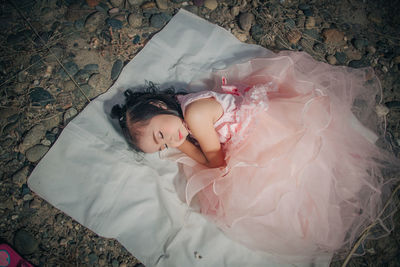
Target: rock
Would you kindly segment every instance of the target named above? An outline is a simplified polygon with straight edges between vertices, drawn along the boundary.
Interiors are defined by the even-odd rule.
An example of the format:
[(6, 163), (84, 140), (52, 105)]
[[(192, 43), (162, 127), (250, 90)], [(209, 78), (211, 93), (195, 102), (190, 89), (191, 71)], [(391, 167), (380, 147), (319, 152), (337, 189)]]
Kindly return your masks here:
[(115, 61), (112, 68), (111, 73), (111, 80), (114, 81), (117, 79), (123, 67), (123, 62), (119, 59)]
[(239, 6), (235, 6), (231, 8), (230, 11), (232, 17), (235, 17), (239, 15), (240, 11), (240, 7)]
[(254, 15), (251, 13), (242, 13), (239, 17), (239, 25), (241, 28), (243, 30), (247, 32), (251, 29), (253, 22), (254, 24), (255, 19)]
[(108, 18), (106, 21), (107, 25), (111, 27), (113, 28), (111, 29), (117, 30), (122, 29), (123, 24), (121, 23), (123, 22), (117, 19), (112, 18)]
[(88, 256), (90, 266), (91, 265), (95, 265), (98, 261), (98, 256), (94, 253), (90, 253)]
[[(65, 80), (69, 79), (69, 75), (70, 75), (73, 77), (78, 71), (79, 69), (76, 63), (72, 61), (70, 61), (64, 64), (64, 68), (61, 68), (59, 71), (59, 75)], [(69, 74), (68, 76), (67, 71)], [(65, 67), (66, 71), (64, 69)]]
[(50, 48), (50, 52), (49, 56), (44, 59), (46, 63), (56, 63), (58, 58), (59, 61), (60, 60), (64, 58), (65, 52), (65, 48), (64, 48), (60, 46), (54, 46)]
[(293, 29), (296, 27), (296, 23), (293, 19), (289, 18), (287, 18), (286, 20), (285, 18), (284, 24), (285, 26), (292, 30)]
[(54, 97), (47, 91), (41, 87), (36, 87), (32, 89), (29, 94), (30, 99), (33, 106), (45, 106), (51, 103), (54, 103), (55, 101)]
[(26, 201), (30, 201), (34, 198), (33, 197), (31, 194), (27, 194), (23, 196), (23, 201), (28, 202)]
[(45, 139), (44, 138), (41, 142), (42, 145), (46, 146), (50, 146), (52, 142), (49, 140)]
[(258, 25), (260, 24), (255, 24), (257, 25), (252, 26), (250, 33), (253, 39), (257, 42), (259, 42), (264, 35), (264, 32), (262, 26)]
[(93, 98), (107, 91), (112, 84), (112, 81), (101, 74), (93, 74), (90, 78), (88, 82), (89, 85), (94, 89), (92, 93), (92, 94), (88, 97)]
[(309, 53), (310, 55), (313, 51), (314, 41), (312, 39), (302, 38), (300, 40), (300, 45), (302, 46), (303, 50)]
[(75, 21), (74, 24), (75, 29), (79, 31), (83, 30), (85, 25), (85, 21), (83, 19), (79, 19)]
[(363, 50), (364, 48), (368, 46), (368, 40), (364, 39), (353, 39), (352, 44), (353, 42), (354, 47), (359, 50)]
[(36, 162), (42, 158), (47, 152), (49, 149), (49, 147), (42, 145), (37, 145), (27, 150), (25, 154), (28, 161), (32, 162)]
[(168, 9), (168, 1), (166, 0), (156, 0), (156, 4), (159, 9), (164, 10)]
[(287, 37), (288, 40), (290, 44), (297, 44), (297, 43), (301, 38), (302, 37), (301, 32), (295, 29), (288, 32)]
[(313, 14), (313, 13), (310, 6), (307, 4), (301, 4), (297, 7), (302, 11), (303, 11), (304, 15), (308, 16), (312, 16)]
[(247, 34), (242, 33), (236, 30), (235, 30), (233, 31), (232, 32), (232, 33), (239, 41), (244, 42), (247, 40)]
[(198, 10), (199, 12), (199, 7), (198, 7), (194, 5), (190, 5), (183, 7), (183, 8), (191, 13), (198, 15), (199, 14)]
[(350, 47), (346, 49), (345, 48), (344, 52), (349, 60), (360, 60), (362, 57), (362, 55), (359, 50), (356, 50), (352, 47)]
[(113, 7), (115, 8), (110, 8), (112, 9), (108, 10), (108, 14), (111, 16), (115, 14), (119, 13), (119, 11), (120, 11), (118, 7)]
[(38, 248), (39, 243), (38, 242), (32, 234), (24, 230), (19, 230), (15, 233), (14, 240), (14, 246), (17, 251), (21, 254), (24, 255), (28, 255), (34, 253)]
[(336, 57), (332, 55), (330, 55), (326, 58), (329, 64), (334, 65), (337, 63)]
[(133, 39), (132, 38), (132, 43), (135, 44), (139, 44), (140, 40), (140, 36), (139, 35), (135, 35)]
[(165, 13), (158, 13), (160, 14), (155, 14), (151, 16), (150, 21), (150, 23), (151, 27), (158, 28), (160, 28), (164, 26), (171, 18), (171, 16)]
[(12, 178), (12, 181), (16, 184), (21, 186), (21, 185), (26, 183), (28, 174), (29, 172), (29, 167), (27, 166), (25, 166), (14, 174)]
[(347, 60), (347, 57), (345, 53), (341, 52), (337, 52), (336, 54), (335, 52), (335, 57), (338, 63), (341, 64), (345, 64)]
[(358, 68), (367, 67), (368, 65), (366, 61), (362, 60), (353, 60), (349, 62), (348, 66), (354, 68)]
[(305, 22), (305, 28), (307, 29), (311, 29), (315, 28), (316, 22), (314, 17), (310, 16), (309, 18), (308, 16)]
[(205, 0), (204, 5), (207, 8), (212, 11), (214, 10), (218, 7), (218, 3), (217, 0)]
[(61, 115), (51, 115), (51, 116), (43, 120), (42, 123), (47, 131), (54, 128), (58, 126), (60, 126), (59, 125), (61, 121)]
[(114, 7), (121, 7), (123, 5), (124, 1), (125, 0), (110, 0), (111, 5)]
[(397, 56), (393, 58), (393, 64), (400, 64), (400, 56)]
[(30, 208), (33, 209), (39, 209), (41, 206), (41, 201), (38, 199), (34, 198), (33, 200), (29, 205)]
[(1, 201), (0, 204), (0, 210), (4, 210), (7, 209), (11, 211), (14, 210), (14, 203), (12, 199), (8, 199), (4, 201)]
[(152, 2), (145, 2), (145, 3), (141, 5), (141, 8), (143, 11), (155, 9), (156, 7), (156, 3)]
[(120, 265), (119, 266), (119, 261), (115, 259), (113, 259), (111, 263), (111, 266), (114, 267), (119, 267)]
[(18, 148), (21, 153), (23, 153), (28, 149), (39, 143), (41, 139), (45, 136), (46, 130), (43, 124), (37, 124), (29, 130), (27, 134), (25, 136), (22, 143), (18, 146), (20, 147)]
[(324, 29), (322, 33), (323, 37), (324, 37), (325, 43), (330, 44), (339, 45), (344, 43), (344, 33), (336, 29)]
[(85, 26), (86, 30), (90, 32), (94, 32), (98, 29), (101, 29), (105, 24), (106, 14), (105, 14), (102, 12), (96, 12), (87, 17), (87, 18), (85, 22)]
[(141, 27), (142, 25), (142, 21), (143, 19), (141, 14), (135, 13), (131, 13), (128, 17), (128, 22), (131, 27), (136, 28)]
[(128, 0), (128, 3), (132, 6), (138, 6), (144, 3), (145, 0)]
[(92, 73), (91, 71), (83, 70), (79, 70), (74, 76), (75, 81), (80, 85), (87, 83)]
[(326, 50), (325, 46), (323, 45), (325, 44), (319, 43), (318, 43), (314, 45), (313, 49), (316, 53), (321, 54), (325, 54)]
[(74, 108), (69, 108), (64, 114), (64, 120), (63, 118), (64, 125), (67, 125), (78, 113), (76, 109)]

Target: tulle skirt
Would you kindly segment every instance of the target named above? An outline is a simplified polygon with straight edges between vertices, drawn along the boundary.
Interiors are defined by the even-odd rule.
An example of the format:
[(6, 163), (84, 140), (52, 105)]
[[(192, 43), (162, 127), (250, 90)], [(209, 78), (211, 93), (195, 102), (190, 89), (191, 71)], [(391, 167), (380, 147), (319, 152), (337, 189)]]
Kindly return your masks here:
[[(199, 205), (201, 213), (217, 224), (228, 236), (252, 249), (264, 251), (276, 256), (277, 260), (294, 263), (310, 261), (315, 257), (349, 249), (365, 227), (373, 222), (378, 222), (372, 237), (386, 235), (392, 228), (391, 217), (392, 209), (380, 214), (395, 181), (382, 176), (382, 169), (398, 163), (375, 145), (377, 137), (374, 133), (378, 124), (374, 110), (376, 103), (375, 96), (380, 93), (379, 81), (371, 69), (355, 69), (330, 65), (316, 61), (305, 53), (283, 52), (273, 57), (256, 59), (213, 73), (215, 91), (221, 91), (222, 76), (239, 89), (236, 93), (242, 97), (236, 116), (243, 126), (229, 141), (223, 144), (227, 166), (223, 169), (208, 169), (183, 157), (176, 161), (182, 162), (182, 170), (187, 178), (186, 200), (189, 205)], [(253, 97), (261, 94), (266, 97)]]

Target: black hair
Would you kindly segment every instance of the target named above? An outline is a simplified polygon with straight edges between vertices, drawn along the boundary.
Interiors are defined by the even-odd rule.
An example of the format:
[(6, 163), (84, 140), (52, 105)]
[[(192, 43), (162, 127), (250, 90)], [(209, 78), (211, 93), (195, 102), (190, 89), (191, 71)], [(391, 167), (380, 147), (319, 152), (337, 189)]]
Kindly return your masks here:
[[(125, 100), (125, 104), (121, 105), (114, 105), (111, 111), (111, 118), (118, 119), (123, 133), (128, 142), (133, 149), (138, 152), (143, 152), (138, 146), (138, 140), (141, 133), (140, 128), (147, 125), (152, 117), (163, 114), (173, 115), (183, 119), (183, 116), (181, 108), (176, 96), (183, 93), (177, 93), (171, 88), (161, 91), (152, 83), (149, 83), (149, 87), (141, 91), (133, 91), (129, 89), (124, 92)], [(136, 126), (134, 131), (130, 131), (129, 126), (134, 125)], [(126, 120), (129, 116), (129, 121)]]

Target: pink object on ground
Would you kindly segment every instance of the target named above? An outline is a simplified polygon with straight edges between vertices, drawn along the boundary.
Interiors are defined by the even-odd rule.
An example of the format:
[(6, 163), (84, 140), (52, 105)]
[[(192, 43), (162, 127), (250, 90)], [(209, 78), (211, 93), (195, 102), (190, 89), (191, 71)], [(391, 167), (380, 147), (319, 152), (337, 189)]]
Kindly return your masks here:
[(8, 245), (6, 244), (0, 244), (0, 267), (33, 267), (33, 265), (32, 265), (24, 259), (14, 250)]

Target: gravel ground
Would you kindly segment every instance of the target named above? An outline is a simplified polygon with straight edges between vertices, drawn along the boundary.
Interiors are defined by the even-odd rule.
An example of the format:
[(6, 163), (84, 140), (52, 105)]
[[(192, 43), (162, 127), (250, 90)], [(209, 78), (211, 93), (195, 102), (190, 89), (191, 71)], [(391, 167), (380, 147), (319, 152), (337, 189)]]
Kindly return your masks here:
[[(345, 65), (357, 68), (372, 65), (382, 82), (384, 97), (380, 113), (391, 150), (398, 156), (400, 141), (400, 15), (400, 2), (391, 0), (322, 0), (316, 1), (273, 0), (269, 1), (253, 0), (192, 0), (157, 0), (153, 1), (131, 0), (10, 0), (1, 2), (0, 25), (1, 32), (0, 85), (0, 238), (11, 245), (36, 266), (144, 266), (114, 239), (106, 239), (98, 236), (44, 201), (28, 188), (26, 182), (31, 171), (55, 141), (67, 123), (85, 107), (88, 101), (106, 91), (117, 77), (123, 66), (133, 58), (153, 35), (159, 31), (179, 9), (183, 8), (227, 29), (243, 42), (258, 44), (275, 51), (282, 50), (304, 50), (318, 60), (337, 65)], [(396, 229), (390, 236), (374, 241), (366, 242), (365, 256), (352, 258), (349, 266), (400, 266), (400, 247), (399, 212), (395, 215)], [(331, 266), (339, 266), (343, 260), (335, 259)], [(71, 77), (78, 83), (81, 89), (76, 86)]]

